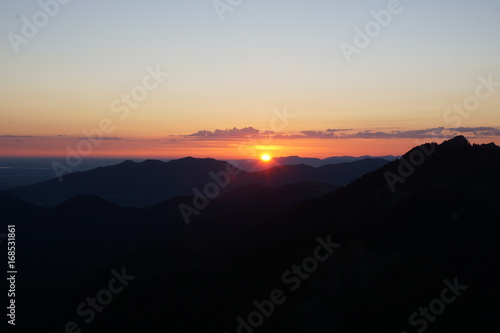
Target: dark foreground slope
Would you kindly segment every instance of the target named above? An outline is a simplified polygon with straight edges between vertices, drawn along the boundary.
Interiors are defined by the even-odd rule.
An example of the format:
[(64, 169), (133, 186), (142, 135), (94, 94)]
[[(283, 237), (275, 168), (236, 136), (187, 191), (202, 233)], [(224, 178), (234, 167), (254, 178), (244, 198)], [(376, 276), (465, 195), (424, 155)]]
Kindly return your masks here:
[[(79, 215), (81, 211), (69, 205), (65, 221), (57, 226), (69, 225), (62, 232), (66, 237), (56, 237), (42, 231), (54, 217), (39, 220), (39, 232), (31, 237), (48, 237), (50, 246), (39, 244), (40, 250), (51, 251), (54, 257), (41, 253), (30, 252), (39, 266), (48, 265), (61, 274), (44, 273), (35, 290), (48, 300), (57, 292), (66, 294), (55, 311), (37, 321), (37, 328), (54, 332), (61, 331), (67, 321), (74, 320), (84, 331), (101, 332), (295, 332), (474, 332), (496, 328), (500, 291), (496, 267), (500, 250), (500, 229), (498, 222), (500, 151), (495, 145), (471, 146), (462, 136), (436, 146), (416, 147), (401, 159), (417, 161), (415, 152), (423, 149), (429, 153), (415, 170), (401, 168), (401, 161), (395, 161), (330, 194), (302, 202), (289, 209), (282, 206), (288, 190), (282, 192), (274, 201), (257, 186), (248, 201), (230, 193), (210, 203), (187, 228), (175, 227), (168, 206), (176, 206), (179, 202), (161, 204), (148, 210), (134, 209), (118, 213), (114, 205), (96, 202), (84, 204), (87, 208), (100, 204), (105, 214), (90, 214), (83, 230), (71, 235), (70, 211)], [(112, 279), (111, 268), (122, 269), (136, 278), (87, 324), (88, 317), (76, 315), (75, 308), (89, 296), (95, 296)], [(387, 181), (388, 175), (404, 177), (392, 191)], [(33, 222), (25, 215), (17, 224), (29, 226)], [(171, 237), (159, 235), (161, 228), (169, 229)], [(106, 260), (96, 261), (110, 251), (117, 251), (116, 255), (106, 254)], [(81, 270), (88, 273), (82, 278), (79, 266), (89, 266)], [(158, 219), (161, 214), (171, 216), (166, 220)], [(109, 251), (103, 251), (105, 243), (109, 241)], [(268, 299), (274, 299), (278, 304), (271, 306)], [(34, 245), (23, 243), (26, 248)]]
[[(500, 233), (498, 218), (500, 150), (494, 145), (471, 146), (461, 137), (438, 146), (392, 193), (386, 179), (387, 173), (399, 174), (400, 161), (394, 162), (327, 196), (304, 203), (284, 214), (261, 222), (245, 234), (227, 233), (233, 226), (219, 224), (216, 230), (194, 226), (178, 246), (183, 248), (170, 257), (164, 252), (152, 261), (183, 257), (182, 264), (163, 275), (138, 278), (135, 290), (124, 296), (126, 304), (137, 304), (146, 299), (148, 305), (137, 312), (127, 312), (147, 319), (140, 323), (122, 319), (123, 312), (117, 309), (101, 320), (103, 327), (135, 328), (145, 327), (164, 327), (176, 332), (239, 332), (247, 332), (239, 317), (256, 325), (254, 332), (377, 332), (469, 332), (495, 328), (500, 294), (496, 264), (500, 249)], [(342, 244), (327, 260), (316, 267), (307, 259), (313, 256), (320, 237), (327, 242), (328, 234)], [(281, 290), (284, 296), (269, 317), (255, 314), (260, 304), (270, 299), (273, 290)], [(308, 265), (309, 273), (304, 269), (293, 274), (293, 265), (301, 266)], [(185, 264), (197, 259), (204, 263), (193, 268)], [(153, 258), (159, 249), (155, 249), (148, 258)], [(261, 312), (270, 313), (270, 308), (261, 308)], [(409, 161), (413, 151), (403, 157)], [(455, 293), (445, 290), (452, 285)]]
[[(47, 331), (55, 331), (61, 324), (61, 317), (74, 317), (76, 307), (80, 302), (73, 304), (74, 296), (92, 286), (96, 277), (109, 275), (111, 270), (126, 257), (141, 253), (150, 248), (160, 248), (164, 251), (172, 251), (170, 258), (164, 256), (158, 260), (169, 261), (163, 268), (150, 262), (147, 258), (142, 258), (141, 268), (156, 274), (169, 271), (170, 267), (179, 265), (194, 266), (203, 264), (203, 259), (193, 258), (185, 261), (181, 256), (174, 256), (180, 249), (175, 245), (188, 229), (179, 208), (179, 204), (192, 205), (192, 197), (174, 198), (150, 207), (141, 208), (121, 207), (98, 197), (88, 196), (77, 196), (53, 208), (43, 208), (20, 200), (10, 195), (0, 193), (0, 230), (6, 230), (9, 223), (17, 226), (17, 259), (20, 266), (17, 284), (18, 316), (17, 327), (39, 327), (40, 323), (55, 320), (55, 324), (46, 326)], [(194, 216), (191, 223), (200, 226), (210, 225), (214, 231), (218, 223), (225, 226), (236, 222), (232, 228), (232, 234), (242, 234), (257, 222), (264, 220), (275, 214), (284, 212), (294, 205), (307, 199), (319, 197), (337, 189), (332, 186), (314, 183), (299, 183), (272, 188), (259, 185), (247, 186), (227, 193), (213, 200), (198, 216)], [(7, 252), (4, 241), (0, 247)]]

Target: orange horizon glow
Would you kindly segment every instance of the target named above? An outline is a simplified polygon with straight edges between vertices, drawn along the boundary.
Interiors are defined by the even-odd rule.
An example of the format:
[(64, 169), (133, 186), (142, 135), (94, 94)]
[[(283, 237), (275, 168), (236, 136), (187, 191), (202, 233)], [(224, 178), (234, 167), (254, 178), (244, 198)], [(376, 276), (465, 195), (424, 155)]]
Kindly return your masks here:
[[(103, 141), (100, 145), (92, 147), (92, 151), (88, 155), (80, 154), (81, 158), (108, 158), (169, 159), (180, 158), (188, 156), (199, 158), (232, 159), (259, 159), (266, 162), (262, 157), (268, 154), (271, 161), (273, 157), (296, 156), (318, 158), (325, 158), (333, 156), (352, 156), (357, 157), (366, 155), (377, 156), (393, 155), (397, 156), (402, 155), (414, 147), (427, 142), (434, 142), (441, 143), (446, 139), (332, 139), (300, 139), (294, 140), (274, 139), (271, 145), (264, 146), (254, 145), (251, 141), (231, 140), (224, 140), (188, 141), (182, 142), (145, 139), (143, 140), (133, 140)], [(0, 157), (51, 157), (58, 158), (65, 157), (76, 152), (81, 139), (63, 137), (59, 138), (47, 137), (37, 137), (19, 140), (0, 141)], [(468, 139), (472, 143), (481, 144), (493, 142), (500, 143), (500, 137), (481, 139)], [(272, 156), (268, 151), (272, 149)]]

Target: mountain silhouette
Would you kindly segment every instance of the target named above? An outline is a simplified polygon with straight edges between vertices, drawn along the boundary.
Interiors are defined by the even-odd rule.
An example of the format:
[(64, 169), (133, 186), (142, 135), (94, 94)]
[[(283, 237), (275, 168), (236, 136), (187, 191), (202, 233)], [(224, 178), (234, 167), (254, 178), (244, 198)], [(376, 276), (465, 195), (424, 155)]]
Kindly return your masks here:
[[(345, 187), (319, 198), (306, 201), (285, 212), (264, 220), (255, 221), (251, 229), (238, 233), (229, 222), (211, 230), (208, 221), (198, 230), (194, 226), (181, 242), (186, 251), (176, 252), (175, 256), (187, 258), (182, 264), (164, 276), (168, 281), (150, 278), (142, 282), (153, 290), (167, 283), (175, 286), (175, 292), (164, 297), (151, 298), (150, 309), (163, 305), (165, 311), (175, 313), (177, 317), (190, 316), (202, 320), (193, 322), (164, 317), (160, 322), (175, 331), (191, 332), (204, 329), (211, 331), (237, 331), (239, 315), (245, 318), (256, 309), (252, 302), (268, 299), (270, 290), (283, 287), (282, 273), (309, 257), (317, 244), (317, 236), (326, 239), (329, 235), (342, 246), (294, 292), (288, 292), (287, 301), (257, 329), (262, 332), (288, 331), (293, 332), (358, 332), (417, 331), (423, 324), (410, 324), (410, 316), (441, 296), (445, 281), (457, 281), (468, 289), (437, 318), (426, 322), (428, 332), (463, 332), (494, 327), (496, 323), (498, 303), (490, 301), (500, 296), (496, 282), (500, 275), (494, 268), (500, 251), (500, 228), (497, 222), (500, 179), (500, 149), (494, 145), (471, 145), (461, 136), (438, 145), (429, 144), (414, 148), (398, 160), (364, 176)], [(393, 192), (384, 177), (388, 171), (398, 175), (401, 162), (412, 159), (414, 152), (423, 150), (432, 152)], [(204, 263), (182, 269), (187, 262), (193, 262), (196, 257)], [(128, 302), (140, 302), (140, 295), (129, 295)], [(117, 313), (109, 318), (110, 327), (123, 313)], [(207, 230), (211, 231), (209, 241), (205, 242)]]
[[(55, 206), (74, 196), (81, 195), (97, 196), (122, 206), (142, 207), (155, 204), (174, 197), (194, 195), (192, 190), (199, 187), (201, 191), (207, 183), (214, 183), (214, 178), (209, 174), (218, 174), (226, 171), (230, 165), (226, 162), (210, 159), (197, 159), (189, 157), (167, 162), (163, 162), (156, 160), (148, 160), (141, 163), (137, 163), (129, 160), (114, 166), (101, 167), (88, 171), (66, 175), (61, 183), (57, 178), (38, 184), (16, 188), (4, 191), (26, 201), (45, 206)], [(366, 159), (350, 163), (324, 166), (319, 168), (315, 168), (303, 165), (295, 166), (281, 166), (253, 173), (248, 173), (236, 168), (238, 175), (232, 176), (228, 186), (220, 190), (224, 192), (246, 185), (257, 184), (273, 187), (300, 182), (308, 182), (323, 183), (335, 186), (343, 186), (366, 173), (376, 169), (388, 161), (379, 159)]]
[[(425, 332), (462, 332), (481, 331), (496, 326), (500, 291), (497, 282), (500, 276), (496, 269), (500, 248), (500, 229), (497, 206), (500, 198), (500, 148), (494, 144), (472, 145), (463, 137), (457, 137), (438, 145), (434, 143), (415, 147), (400, 158), (381, 167), (336, 190), (328, 185), (304, 182), (274, 187), (258, 184), (270, 177), (282, 177), (279, 170), (264, 170), (254, 183), (245, 185), (245, 178), (234, 188), (216, 198), (186, 226), (178, 210), (179, 203), (191, 204), (192, 196), (173, 198), (144, 208), (122, 207), (101, 198), (77, 196), (53, 208), (38, 207), (6, 194), (0, 194), (0, 210), (10, 218), (0, 220), (2, 229), (14, 218), (24, 241), (18, 255), (25, 271), (19, 283), (32, 286), (38, 293), (19, 292), (18, 298), (32, 318), (30, 329), (61, 331), (67, 321), (75, 318), (75, 309), (78, 304), (107, 285), (110, 269), (124, 267), (137, 278), (89, 325), (82, 327), (95, 332), (121, 331), (128, 332), (155, 331), (158, 327), (173, 332), (238, 332), (239, 318), (248, 322), (249, 315), (257, 310), (255, 302), (263, 305), (273, 291), (280, 289), (287, 300), (273, 308), (272, 315), (266, 316), (254, 332), (413, 332), (425, 328)], [(294, 266), (306, 265), (318, 246), (318, 237), (340, 244), (324, 261), (317, 264), (293, 292), (283, 280), (283, 275)], [(417, 324), (409, 318), (413, 313), (436, 305), (447, 285), (442, 281), (467, 286), (439, 314)], [(305, 166), (298, 166), (292, 179), (297, 180)], [(251, 331), (240, 326), (240, 332)]]
[(89, 195), (98, 196), (120, 205), (127, 206), (145, 206), (154, 204), (173, 197), (192, 194), (192, 189), (210, 181), (209, 172), (218, 172), (226, 169), (227, 163), (211, 159), (195, 159), (189, 157), (168, 162), (163, 162), (156, 160), (149, 160), (139, 163), (128, 160), (116, 165), (98, 168), (88, 171), (65, 175), (61, 183), (57, 178), (38, 184), (3, 191), (27, 201), (46, 206), (55, 206), (74, 196), (81, 195)]
[(324, 183), (337, 186), (344, 186), (348, 184), (361, 176), (382, 166), (388, 163), (388, 160), (378, 159), (365, 159), (347, 163), (333, 164), (325, 165), (317, 168), (302, 164), (298, 165), (285, 165), (273, 167), (265, 170), (253, 173), (245, 173), (235, 179), (234, 186), (239, 186), (249, 184), (256, 183), (268, 186), (277, 186), (301, 182), (313, 182)]
[(300, 165), (302, 164), (314, 167), (316, 168), (331, 164), (349, 163), (366, 159), (381, 159), (389, 161), (394, 161), (397, 157), (389, 155), (387, 156), (372, 156), (366, 155), (358, 157), (346, 156), (334, 156), (323, 159), (315, 158), (308, 158), (296, 156), (278, 157), (273, 158), (270, 162), (264, 163), (260, 160), (252, 159), (228, 160), (231, 163), (237, 163), (240, 168), (249, 172), (261, 171), (270, 167), (275, 167), (281, 165)]

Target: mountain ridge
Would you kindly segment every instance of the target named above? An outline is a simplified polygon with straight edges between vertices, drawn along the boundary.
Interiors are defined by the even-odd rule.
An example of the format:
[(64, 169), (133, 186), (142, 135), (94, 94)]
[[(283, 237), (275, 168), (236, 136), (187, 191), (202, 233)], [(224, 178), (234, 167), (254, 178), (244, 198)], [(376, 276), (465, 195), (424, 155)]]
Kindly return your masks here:
[[(193, 188), (199, 188), (203, 190), (204, 185), (215, 182), (214, 177), (223, 173), (229, 177), (227, 186), (221, 189), (221, 193), (240, 187), (255, 183), (273, 187), (299, 182), (308, 182), (324, 183), (335, 186), (342, 186), (367, 172), (375, 169), (388, 162), (384, 160), (368, 159), (345, 164), (329, 165), (317, 168), (304, 165), (286, 166), (281, 166), (253, 173), (246, 172), (226, 162), (208, 158), (202, 159), (188, 157), (166, 162), (156, 160), (147, 160), (139, 163), (128, 160), (113, 166), (100, 167), (88, 171), (65, 175), (62, 182), (55, 178), (45, 182), (3, 191), (26, 201), (46, 206), (54, 206), (76, 195), (92, 195), (99, 196), (110, 201), (123, 206), (143, 207), (157, 203), (170, 198), (193, 195)], [(230, 168), (235, 175), (228, 175)]]

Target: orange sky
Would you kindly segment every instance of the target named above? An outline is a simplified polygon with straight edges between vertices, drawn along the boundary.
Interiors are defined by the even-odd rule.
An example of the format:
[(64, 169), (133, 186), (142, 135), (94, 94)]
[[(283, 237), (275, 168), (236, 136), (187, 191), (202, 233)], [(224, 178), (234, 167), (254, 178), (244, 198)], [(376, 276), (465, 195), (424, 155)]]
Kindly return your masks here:
[[(306, 1), (273, 1), (255, 0), (231, 13), (222, 21), (210, 1), (152, 1), (146, 6), (139, 2), (124, 0), (119, 2), (72, 1), (32, 38), (16, 48), (9, 37), (0, 40), (0, 156), (66, 156), (68, 147), (75, 150), (85, 132), (100, 129), (103, 121), (107, 121), (106, 140), (90, 152), (87, 157), (113, 157), (170, 158), (187, 156), (225, 158), (250, 158), (254, 149), (240, 150), (238, 146), (264, 146), (252, 142), (256, 134), (244, 129), (252, 128), (261, 133), (273, 131), (272, 147), (257, 147), (259, 152), (268, 150), (274, 156), (296, 155), (314, 157), (401, 154), (421, 141), (441, 141), (446, 137), (462, 134), (474, 142), (499, 142), (500, 132), (500, 43), (494, 43), (500, 33), (500, 14), (493, 1), (479, 0), (472, 2), (406, 2), (400, 15), (348, 60), (341, 45), (356, 43), (355, 27), (363, 27), (373, 19), (370, 12), (381, 9), (380, 4), (369, 2), (320, 1), (312, 5)], [(0, 6), (0, 28), (5, 36), (24, 33), (19, 14), (29, 18), (41, 8), (34, 2), (1, 1)], [(283, 120), (284, 109), (291, 117)]]
[[(332, 156), (355, 156), (370, 155), (374, 156), (393, 155), (401, 155), (413, 147), (424, 142), (441, 142), (445, 139), (291, 139), (273, 139), (266, 145), (262, 145), (254, 139), (250, 140), (213, 140), (174, 142), (163, 140), (106, 140), (97, 146), (93, 145), (90, 141), (79, 138), (63, 138), (38, 137), (30, 138), (0, 140), (0, 157), (64, 157), (68, 156), (97, 157), (138, 158), (142, 159), (155, 158), (161, 159), (172, 158), (179, 158), (189, 156), (203, 158), (208, 157), (222, 159), (242, 159), (259, 157), (265, 153), (278, 157), (296, 155), (304, 157), (311, 157), (324, 158)], [(488, 143), (494, 141), (499, 145), (500, 141), (498, 137), (485, 139), (474, 139), (469, 141), (475, 143)], [(90, 154), (86, 153), (91, 146)]]

